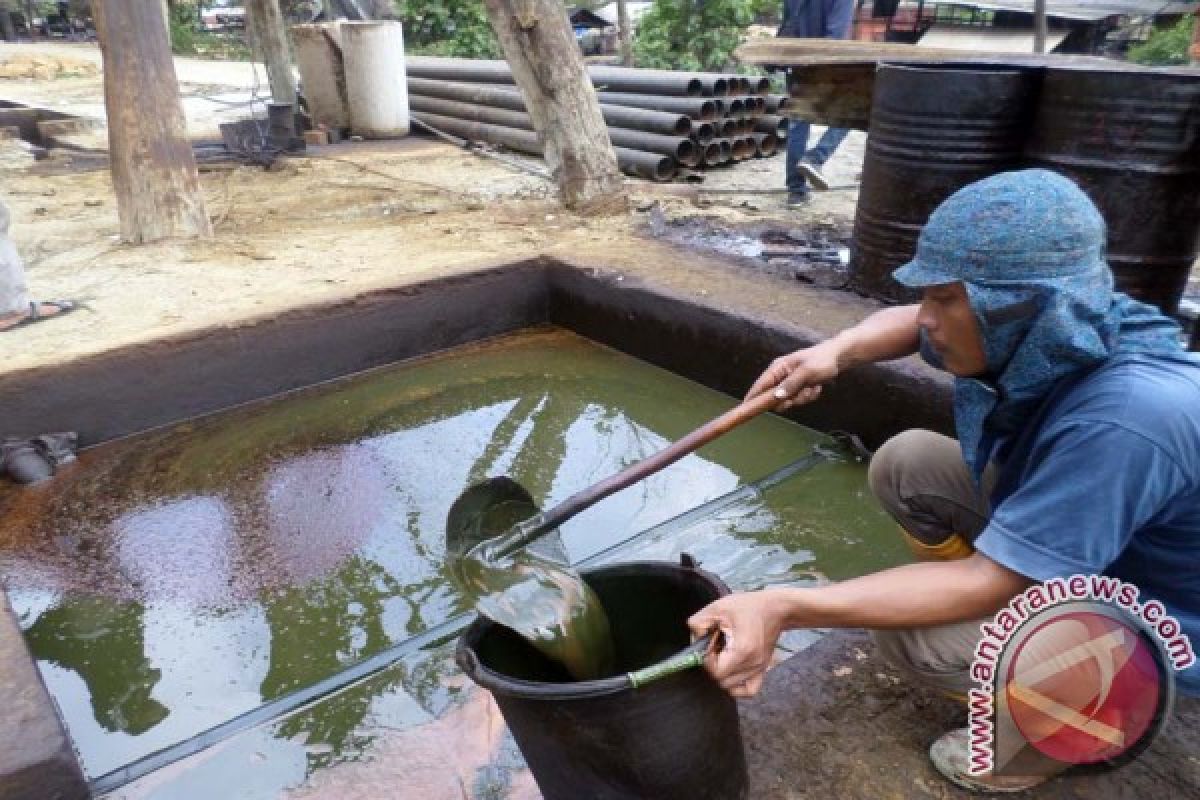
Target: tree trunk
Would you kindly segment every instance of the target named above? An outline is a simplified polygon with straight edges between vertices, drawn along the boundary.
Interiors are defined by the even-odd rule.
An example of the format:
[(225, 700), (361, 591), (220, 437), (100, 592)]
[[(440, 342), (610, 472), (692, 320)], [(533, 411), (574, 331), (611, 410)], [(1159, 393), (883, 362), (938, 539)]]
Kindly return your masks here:
[(535, 130), (544, 146), (544, 157), (557, 179), (564, 204), (572, 210), (600, 213), (620, 213), (628, 208), (622, 179), (594, 89), (589, 78), (563, 4), (558, 0), (484, 0), (491, 23), (501, 44), (515, 80), (522, 91)]
[(165, 36), (160, 4), (140, 0), (96, 0), (94, 16), (102, 50), (111, 168), (123, 240), (132, 243), (145, 243), (176, 235), (212, 236), (183, 113), (172, 57)]
[(291, 64), (285, 21), (278, 0), (247, 0), (246, 7), (248, 27), (252, 45), (252, 58), (261, 57), (266, 67), (274, 103), (295, 105), (297, 101), (294, 76)]
[(1034, 7), (1034, 53), (1045, 53), (1048, 30), (1047, 31), (1046, 0), (1035, 0)]
[(621, 60), (623, 65), (627, 67), (633, 67), (632, 34), (631, 24), (626, 0), (616, 0), (617, 5)]
[(0, 2), (0, 33), (5, 41), (16, 41), (16, 30), (12, 18), (12, 11), (10, 7), (10, 2)]

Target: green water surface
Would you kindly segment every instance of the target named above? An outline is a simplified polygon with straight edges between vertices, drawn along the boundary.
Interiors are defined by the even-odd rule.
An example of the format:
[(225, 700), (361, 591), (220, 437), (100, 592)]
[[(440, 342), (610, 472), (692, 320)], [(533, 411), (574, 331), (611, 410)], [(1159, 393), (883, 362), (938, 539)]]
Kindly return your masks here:
[[(463, 488), (490, 475), (511, 474), (545, 508), (675, 440), (733, 405), (734, 399), (563, 331), (548, 329), (522, 333), (94, 448), (46, 488), (0, 490), (0, 576), (89, 774), (95, 777), (342, 669), (346, 665), (413, 636), (465, 609), (446, 576), (443, 541), (445, 513)], [(604, 559), (673, 558), (686, 550), (736, 588), (851, 576), (897, 563), (905, 557), (893, 525), (868, 494), (863, 464), (828, 462), (682, 526), (667, 526)], [(571, 560), (577, 562), (804, 456), (822, 436), (772, 415), (759, 419), (568, 522), (561, 530)], [(406, 663), (355, 690), (255, 733), (254, 755), (297, 784), (329, 764), (362, 757), (371, 744), (365, 722), (383, 715), (391, 728), (435, 721), (461, 686), (450, 659)], [(248, 772), (238, 785), (253, 788)]]

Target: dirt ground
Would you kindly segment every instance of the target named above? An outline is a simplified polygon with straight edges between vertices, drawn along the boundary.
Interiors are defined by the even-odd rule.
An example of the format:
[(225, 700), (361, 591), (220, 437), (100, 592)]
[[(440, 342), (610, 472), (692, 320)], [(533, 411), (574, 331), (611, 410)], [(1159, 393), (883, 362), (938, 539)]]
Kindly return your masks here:
[[(853, 213), (854, 191), (827, 192), (802, 211), (786, 210), (783, 194), (753, 194), (783, 186), (783, 155), (712, 172), (704, 187), (630, 182), (634, 211), (612, 219), (585, 218), (562, 212), (549, 182), (441, 143), (414, 137), (401, 141), (310, 148), (308, 157), (283, 159), (272, 172), (251, 166), (203, 171), (201, 180), (216, 235), (211, 241), (177, 240), (135, 248), (119, 243), (115, 200), (103, 162), (58, 151), (36, 165), (26, 154), (0, 160), (3, 196), (13, 212), (13, 236), (27, 264), (32, 292), (38, 297), (83, 299), (90, 309), (67, 318), (5, 334), (4, 369), (56, 362), (137, 341), (260, 316), (274, 310), (325, 301), (428, 276), (549, 253), (666, 278), (719, 294), (722, 281), (757, 283), (754, 264), (728, 275), (728, 259), (711, 259), (702, 281), (696, 274), (704, 255), (670, 246), (646, 249), (657, 222), (671, 228), (699, 220), (719, 226), (787, 227), (834, 220), (845, 227)], [(219, 121), (247, 116), (248, 105), (232, 108), (202, 99), (200, 95), (237, 103), (250, 100), (254, 79), (251, 64), (176, 59), (191, 135), (211, 138)], [(102, 76), (0, 80), (0, 98), (102, 119)], [(860, 167), (863, 134), (855, 134), (830, 165), (830, 178), (837, 184), (853, 181)], [(94, 44), (38, 46), (68, 61), (99, 60)], [(778, 305), (778, 283), (768, 278), (758, 290), (766, 306)], [(30, 45), (6, 46), (0, 57), (37, 51)]]
[[(939, 776), (926, 756), (929, 745), (943, 733), (966, 724), (966, 710), (961, 703), (933, 690), (914, 685), (879, 658), (868, 636), (859, 631), (837, 631), (771, 670), (760, 695), (739, 704), (751, 780), (751, 797), (761, 800), (799, 800), (803, 798), (873, 798), (891, 800), (966, 800), (979, 796), (958, 789)], [(1197, 757), (1200, 700), (1177, 697), (1169, 726), (1137, 760), (1116, 770), (1075, 768), (1032, 790), (1010, 796), (1042, 800), (1078, 800), (1082, 798), (1129, 800), (1152, 797), (1195, 797), (1200, 795), (1200, 761)]]

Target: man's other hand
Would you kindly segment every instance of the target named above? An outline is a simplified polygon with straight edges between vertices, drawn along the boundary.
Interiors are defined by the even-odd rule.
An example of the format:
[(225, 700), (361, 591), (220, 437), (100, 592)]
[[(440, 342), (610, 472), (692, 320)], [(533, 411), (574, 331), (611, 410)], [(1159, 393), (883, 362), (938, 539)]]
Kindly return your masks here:
[(774, 410), (781, 411), (812, 402), (820, 396), (824, 384), (836, 377), (839, 370), (839, 348), (832, 340), (775, 359), (755, 382), (746, 395), (747, 400), (771, 390), (782, 403)]
[(688, 621), (689, 627), (696, 636), (702, 636), (718, 628), (723, 633), (724, 644), (721, 649), (710, 652), (704, 666), (720, 686), (735, 697), (750, 697), (760, 691), (785, 619), (785, 609), (780, 596), (769, 590), (729, 595), (716, 601), (692, 616)]

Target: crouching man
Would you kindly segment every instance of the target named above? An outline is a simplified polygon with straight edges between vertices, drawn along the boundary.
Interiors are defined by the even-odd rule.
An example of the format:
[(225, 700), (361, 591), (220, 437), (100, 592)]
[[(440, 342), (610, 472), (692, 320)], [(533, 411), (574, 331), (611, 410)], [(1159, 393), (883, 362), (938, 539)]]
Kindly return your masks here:
[[(899, 524), (918, 560), (914, 563), (820, 588), (775, 589), (731, 595), (700, 611), (689, 622), (697, 634), (721, 627), (730, 644), (706, 663), (715, 680), (737, 697), (758, 692), (781, 631), (799, 627), (858, 627), (872, 630), (881, 653), (912, 679), (961, 695), (974, 685), (971, 669), (983, 624), (1033, 584), (1080, 575), (1110, 575), (1138, 588), (1141, 606), (1152, 605), (1177, 621), (1182, 636), (1200, 644), (1200, 360), (1182, 350), (1177, 325), (1156, 310), (1116, 292), (1105, 256), (1105, 226), (1096, 208), (1072, 182), (1050, 171), (1032, 170), (1001, 174), (970, 185), (947, 199), (930, 218), (919, 239), (916, 259), (894, 272), (898, 282), (923, 290), (921, 305), (886, 309), (826, 341), (775, 360), (748, 393), (774, 392), (786, 407), (813, 401), (826, 383), (853, 366), (920, 353), (929, 363), (955, 376), (954, 413), (958, 440), (920, 429), (890, 439), (874, 456), (869, 475), (871, 489)], [(1100, 742), (1116, 723), (1097, 726), (1070, 711), (1104, 700), (1090, 676), (1099, 668), (1110, 683), (1130, 652), (1116, 648), (1122, 639), (1080, 636), (1074, 648), (1029, 634), (1026, 640), (1042, 661), (1057, 661), (1059, 694), (1047, 697), (1041, 674), (996, 695), (1006, 714), (997, 716), (997, 738), (1023, 745), (1049, 735), (1027, 721), (1040, 717), (1058, 726), (1080, 725)], [(1037, 769), (969, 774), (967, 729), (948, 732), (930, 747), (935, 768), (959, 786), (982, 791), (1018, 791), (1034, 786), (1070, 763), (1044, 759)], [(1173, 674), (1178, 691), (1200, 695), (1200, 667), (1193, 665)], [(1018, 754), (996, 752), (997, 766)]]

